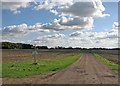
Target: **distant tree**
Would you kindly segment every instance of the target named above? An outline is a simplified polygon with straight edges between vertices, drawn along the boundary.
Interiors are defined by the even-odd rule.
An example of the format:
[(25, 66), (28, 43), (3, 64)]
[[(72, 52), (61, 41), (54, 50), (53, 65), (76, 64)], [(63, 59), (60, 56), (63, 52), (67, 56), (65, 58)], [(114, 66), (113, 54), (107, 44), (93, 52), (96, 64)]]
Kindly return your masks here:
[(40, 49), (48, 49), (48, 47), (46, 46), (38, 46), (35, 48)]
[(72, 47), (68, 47), (68, 49), (74, 49)]
[(1, 45), (2, 49), (32, 49), (30, 48), (34, 45), (20, 43), (14, 43), (6, 42), (2, 42), (2, 47)]

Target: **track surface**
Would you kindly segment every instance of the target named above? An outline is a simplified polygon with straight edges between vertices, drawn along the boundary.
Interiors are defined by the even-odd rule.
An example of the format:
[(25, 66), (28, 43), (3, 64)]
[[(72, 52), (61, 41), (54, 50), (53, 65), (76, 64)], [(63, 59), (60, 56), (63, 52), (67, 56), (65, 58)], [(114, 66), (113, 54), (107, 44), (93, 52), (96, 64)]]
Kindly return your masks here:
[(10, 80), (4, 79), (3, 83), (13, 83), (30, 84), (118, 84), (118, 74), (109, 68), (105, 65), (103, 64), (93, 57), (93, 55), (89, 53), (86, 53), (82, 55), (82, 57), (73, 64), (65, 69), (57, 72), (46, 74), (33, 76), (28, 78), (20, 79), (16, 79)]

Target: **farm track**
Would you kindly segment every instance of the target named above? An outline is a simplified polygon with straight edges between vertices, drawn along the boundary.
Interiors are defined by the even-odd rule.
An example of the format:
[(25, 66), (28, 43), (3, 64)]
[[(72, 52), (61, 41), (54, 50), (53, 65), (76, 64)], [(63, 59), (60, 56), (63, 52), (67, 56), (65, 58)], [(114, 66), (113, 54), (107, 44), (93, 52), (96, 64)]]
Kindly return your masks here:
[(19, 79), (3, 79), (3, 83), (7, 83), (8, 84), (12, 83), (13, 85), (13, 83), (20, 84), (118, 84), (118, 74), (109, 68), (105, 65), (103, 64), (93, 57), (93, 55), (89, 53), (86, 53), (82, 55), (82, 57), (73, 64), (67, 68), (57, 72), (55, 72), (39, 75), (32, 76), (27, 78)]

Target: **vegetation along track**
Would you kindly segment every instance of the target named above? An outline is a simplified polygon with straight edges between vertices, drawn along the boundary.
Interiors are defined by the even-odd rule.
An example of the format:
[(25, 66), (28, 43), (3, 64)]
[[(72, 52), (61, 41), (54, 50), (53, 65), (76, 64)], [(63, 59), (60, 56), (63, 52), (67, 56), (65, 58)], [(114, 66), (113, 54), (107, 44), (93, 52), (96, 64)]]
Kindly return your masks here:
[(98, 54), (94, 53), (93, 55), (100, 61), (104, 64), (108, 66), (113, 70), (115, 70), (120, 73), (120, 65), (116, 63), (105, 58)]

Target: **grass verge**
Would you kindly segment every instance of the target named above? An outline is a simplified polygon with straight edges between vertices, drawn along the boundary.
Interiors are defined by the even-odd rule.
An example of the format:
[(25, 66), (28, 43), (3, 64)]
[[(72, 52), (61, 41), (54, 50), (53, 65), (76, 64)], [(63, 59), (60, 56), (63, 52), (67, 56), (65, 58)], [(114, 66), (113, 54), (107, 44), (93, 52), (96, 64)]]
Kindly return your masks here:
[(120, 73), (120, 65), (108, 60), (109, 59), (107, 59), (103, 57), (98, 54), (94, 53), (93, 55), (100, 61), (106, 65), (107, 65), (113, 70), (115, 70)]
[(0, 61), (0, 78), (2, 78), (2, 63)]
[(29, 76), (34, 75), (40, 74), (46, 72), (52, 71), (56, 71), (64, 68), (73, 63), (77, 60), (78, 60), (81, 55), (80, 53), (76, 53), (73, 55), (71, 55), (67, 57), (60, 59), (55, 59), (41, 60), (40, 63), (39, 61), (37, 65), (34, 65), (30, 62), (11, 62), (3, 63), (2, 66), (2, 77), (15, 78), (20, 78)]

